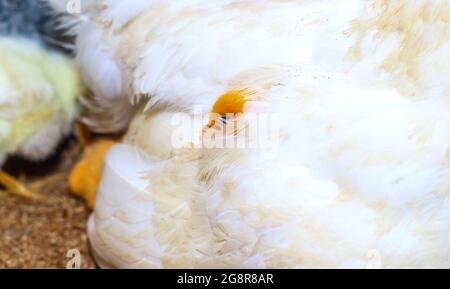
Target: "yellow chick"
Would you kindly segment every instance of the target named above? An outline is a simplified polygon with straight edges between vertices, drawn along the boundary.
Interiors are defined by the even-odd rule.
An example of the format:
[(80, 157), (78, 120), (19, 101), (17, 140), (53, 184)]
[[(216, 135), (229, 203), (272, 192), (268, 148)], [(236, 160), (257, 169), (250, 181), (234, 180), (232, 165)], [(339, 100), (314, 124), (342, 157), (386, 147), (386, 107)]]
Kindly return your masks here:
[[(1, 37), (0, 42), (0, 167), (9, 155), (17, 155), (32, 161), (40, 161), (50, 156), (60, 141), (70, 130), (72, 122), (77, 114), (76, 98), (83, 93), (83, 86), (75, 64), (65, 56), (47, 51), (34, 41), (16, 37)], [(37, 197), (4, 171), (0, 171), (0, 184), (6, 187), (9, 192), (32, 197)]]

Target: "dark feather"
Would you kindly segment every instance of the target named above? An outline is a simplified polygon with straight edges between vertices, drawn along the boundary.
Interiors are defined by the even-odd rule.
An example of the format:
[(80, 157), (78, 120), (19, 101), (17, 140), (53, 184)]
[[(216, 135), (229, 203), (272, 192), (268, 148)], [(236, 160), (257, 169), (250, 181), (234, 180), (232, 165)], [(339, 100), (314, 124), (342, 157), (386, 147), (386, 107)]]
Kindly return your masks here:
[(49, 5), (46, 0), (0, 0), (0, 35), (17, 36), (29, 38), (36, 40), (45, 46), (62, 50), (70, 50), (71, 43), (73, 43), (73, 39), (65, 33), (65, 30), (61, 28), (60, 21), (60, 16)]

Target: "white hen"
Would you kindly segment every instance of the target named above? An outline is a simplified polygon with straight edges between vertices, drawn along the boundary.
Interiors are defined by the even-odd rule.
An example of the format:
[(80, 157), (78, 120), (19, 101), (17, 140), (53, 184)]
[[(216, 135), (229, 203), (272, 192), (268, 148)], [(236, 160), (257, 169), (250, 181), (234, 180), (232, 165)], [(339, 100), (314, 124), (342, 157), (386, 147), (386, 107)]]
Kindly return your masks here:
[[(125, 128), (132, 109), (124, 104), (124, 94), (134, 103), (145, 100), (149, 114), (159, 113), (153, 109), (191, 111), (196, 104), (218, 113), (263, 112), (279, 115), (279, 145), (277, 151), (260, 149), (185, 149), (174, 151), (147, 145), (159, 135), (146, 129), (146, 117), (137, 116), (130, 132), (139, 135), (125, 139), (130, 146), (117, 146), (109, 154), (89, 232), (94, 249), (102, 265), (117, 267), (268, 267), (272, 268), (335, 267), (450, 267), (450, 87), (447, 78), (450, 73), (450, 1), (361, 1), (279, 1), (273, 0), (251, 1), (224, 0), (214, 1), (121, 1), (103, 0), (85, 10), (88, 19), (81, 24), (78, 37), (78, 57), (86, 79), (98, 96), (95, 102), (115, 116), (112, 123), (96, 122), (98, 129), (109, 130)], [(161, 138), (161, 147), (171, 147), (170, 138)], [(157, 118), (162, 126), (167, 124), (164, 117)], [(246, 95), (232, 92), (249, 91)], [(214, 128), (208, 124), (204, 132)], [(230, 138), (244, 137), (237, 133)], [(145, 172), (146, 179), (139, 178)]]

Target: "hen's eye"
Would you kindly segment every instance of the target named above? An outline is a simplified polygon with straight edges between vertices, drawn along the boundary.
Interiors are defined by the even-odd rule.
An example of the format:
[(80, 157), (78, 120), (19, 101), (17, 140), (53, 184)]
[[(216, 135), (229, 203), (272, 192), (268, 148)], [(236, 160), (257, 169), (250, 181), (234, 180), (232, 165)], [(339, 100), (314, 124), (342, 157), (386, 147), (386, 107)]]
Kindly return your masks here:
[(229, 118), (225, 115), (221, 115), (223, 116), (220, 116), (220, 122), (223, 124), (227, 123), (228, 119)]

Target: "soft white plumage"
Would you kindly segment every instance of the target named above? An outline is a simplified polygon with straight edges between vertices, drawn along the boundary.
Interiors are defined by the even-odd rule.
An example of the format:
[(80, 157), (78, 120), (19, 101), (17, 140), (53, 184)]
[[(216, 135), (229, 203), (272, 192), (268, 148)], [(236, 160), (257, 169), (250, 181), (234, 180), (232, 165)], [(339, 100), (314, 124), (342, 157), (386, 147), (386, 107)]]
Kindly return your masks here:
[[(142, 136), (125, 138), (128, 145), (115, 147), (108, 156), (89, 233), (95, 251), (104, 266), (123, 267), (364, 267), (450, 267), (450, 86), (447, 79), (450, 74), (450, 1), (278, 1), (274, 0), (252, 1), (223, 0), (217, 1), (137, 1), (130, 2), (103, 0), (89, 9), (79, 31), (78, 58), (87, 79), (97, 94), (97, 102), (112, 112), (124, 111), (123, 96), (128, 96), (134, 104), (144, 99), (148, 112), (139, 112), (130, 132)], [(159, 138), (161, 151), (149, 142), (158, 137), (157, 130), (147, 130), (144, 114), (160, 114), (160, 110), (192, 112), (194, 105), (201, 105), (208, 111), (224, 92), (244, 88), (253, 92), (255, 101), (263, 103), (265, 112), (279, 114), (280, 142), (277, 152), (255, 149), (195, 149), (167, 150), (171, 145), (168, 138)], [(117, 129), (127, 126), (127, 119), (116, 119), (112, 121)], [(162, 116), (160, 125), (168, 125)]]

